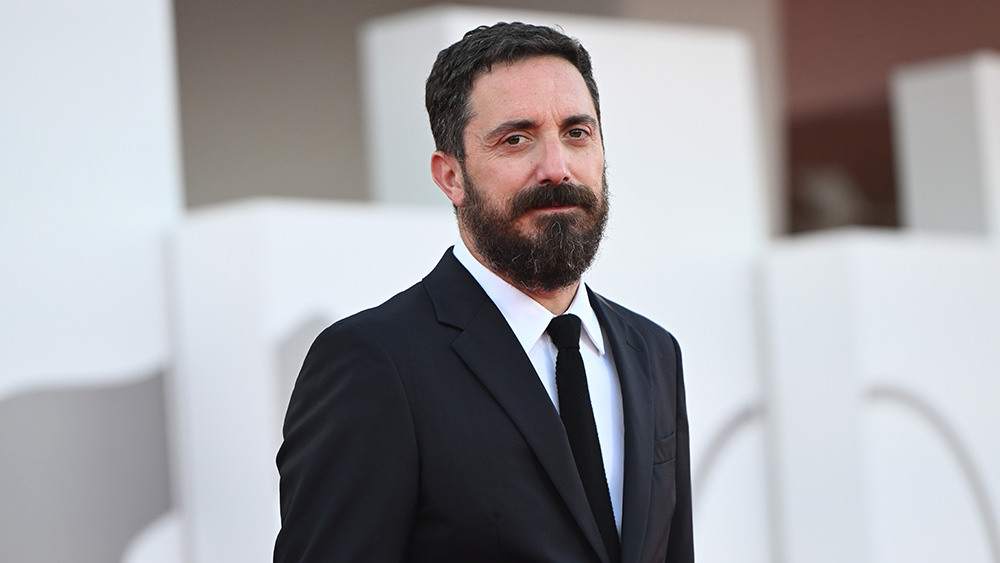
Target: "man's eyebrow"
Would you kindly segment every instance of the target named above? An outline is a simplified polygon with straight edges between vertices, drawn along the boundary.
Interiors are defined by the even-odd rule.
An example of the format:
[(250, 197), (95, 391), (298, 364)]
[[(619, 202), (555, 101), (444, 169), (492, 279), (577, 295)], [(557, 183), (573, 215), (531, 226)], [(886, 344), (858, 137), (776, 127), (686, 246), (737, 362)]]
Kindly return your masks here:
[[(522, 129), (530, 129), (536, 126), (536, 122), (529, 119), (512, 119), (504, 122), (494, 128), (486, 134), (485, 139), (490, 140), (495, 139), (511, 131)], [(584, 124), (588, 125), (596, 129), (598, 125), (596, 118), (588, 114), (577, 114), (567, 117), (562, 122), (560, 127), (564, 129), (573, 125)]]
[(563, 120), (561, 127), (564, 129), (573, 125), (584, 124), (588, 125), (596, 129), (598, 125), (596, 118), (588, 114), (578, 114), (570, 116)]
[(509, 120), (502, 123), (487, 133), (485, 139), (490, 140), (494, 139), (507, 133), (508, 132), (521, 129), (528, 129), (532, 128), (537, 124), (533, 121), (528, 119), (515, 119), (513, 120)]

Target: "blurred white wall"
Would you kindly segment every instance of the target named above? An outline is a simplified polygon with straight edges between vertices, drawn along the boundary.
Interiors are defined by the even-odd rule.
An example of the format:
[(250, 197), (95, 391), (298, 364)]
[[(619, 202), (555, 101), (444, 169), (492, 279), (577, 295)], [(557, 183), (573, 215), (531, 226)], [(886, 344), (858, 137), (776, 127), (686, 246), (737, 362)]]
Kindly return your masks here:
[(102, 562), (117, 559), (134, 534), (170, 506), (163, 388), (171, 357), (165, 237), (177, 226), (182, 206), (173, 59), (174, 45), (171, 3), (158, 0), (139, 2), (108, 0), (92, 3), (41, 0), (36, 2), (7, 2), (0, 5), (0, 269), (0, 500), (0, 560)]
[(1000, 349), (995, 343), (1000, 330), (1000, 248), (981, 237), (850, 230), (778, 242), (765, 258), (763, 293), (768, 346), (769, 431), (773, 444), (775, 514), (785, 560), (817, 562), (865, 561), (870, 562), (931, 561), (995, 562), (1000, 555), (996, 514), (1000, 504), (1000, 441), (994, 431), (1000, 420), (992, 401), (1000, 391), (995, 369), (1000, 363)]
[(975, 55), (946, 60), (910, 64), (898, 70), (893, 77), (892, 88), (899, 175), (904, 188), (901, 192), (902, 222), (906, 227), (920, 231), (957, 232), (984, 235), (1000, 241), (1000, 135), (1000, 54), (985, 51)]

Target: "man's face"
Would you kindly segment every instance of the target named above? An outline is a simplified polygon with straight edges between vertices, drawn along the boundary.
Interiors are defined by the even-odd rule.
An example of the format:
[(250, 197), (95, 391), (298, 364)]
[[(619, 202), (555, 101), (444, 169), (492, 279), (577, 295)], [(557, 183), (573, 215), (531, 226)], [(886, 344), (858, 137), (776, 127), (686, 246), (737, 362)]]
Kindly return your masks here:
[(588, 268), (596, 253), (608, 215), (603, 150), (595, 107), (581, 75), (571, 63), (556, 56), (540, 56), (510, 64), (498, 65), (475, 80), (470, 96), (471, 118), (464, 132), (466, 157), (460, 168), (461, 197), (456, 201), (460, 228), (472, 241), (474, 248), (494, 271), (531, 291), (549, 291), (570, 285)]

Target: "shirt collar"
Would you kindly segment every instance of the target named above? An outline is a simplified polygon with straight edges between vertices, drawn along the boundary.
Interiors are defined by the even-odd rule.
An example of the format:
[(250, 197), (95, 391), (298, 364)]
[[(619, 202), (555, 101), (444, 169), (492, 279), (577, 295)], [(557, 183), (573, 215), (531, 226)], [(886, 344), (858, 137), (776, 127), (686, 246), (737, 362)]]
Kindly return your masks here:
[[(501, 312), (526, 354), (542, 336), (554, 315), (539, 303), (513, 286), (476, 260), (460, 238), (454, 247), (454, 255), (476, 280)], [(578, 289), (566, 313), (577, 315), (582, 320), (583, 332), (600, 355), (605, 355), (603, 334), (599, 323), (586, 292)]]

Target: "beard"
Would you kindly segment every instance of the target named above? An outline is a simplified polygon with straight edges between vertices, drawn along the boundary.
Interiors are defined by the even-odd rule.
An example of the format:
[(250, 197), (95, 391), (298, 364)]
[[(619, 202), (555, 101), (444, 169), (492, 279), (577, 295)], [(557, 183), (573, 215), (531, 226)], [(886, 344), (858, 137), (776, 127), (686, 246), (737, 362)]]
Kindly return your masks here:
[[(532, 186), (517, 193), (504, 208), (491, 206), (467, 173), (463, 169), (465, 204), (456, 209), (459, 223), (471, 234), (474, 247), (492, 271), (525, 290), (549, 292), (569, 286), (578, 281), (594, 260), (604, 233), (609, 209), (606, 176), (602, 177), (602, 191), (600, 197), (583, 185), (568, 183)], [(514, 223), (527, 212), (559, 206), (578, 206), (574, 210), (537, 215), (532, 221), (533, 233), (520, 233)]]

